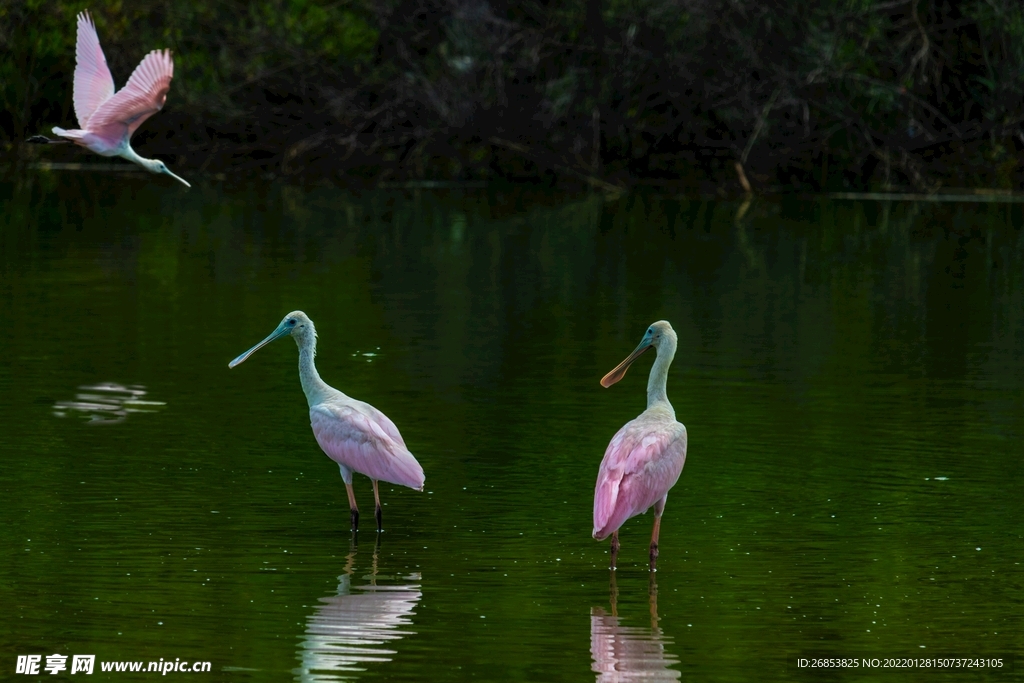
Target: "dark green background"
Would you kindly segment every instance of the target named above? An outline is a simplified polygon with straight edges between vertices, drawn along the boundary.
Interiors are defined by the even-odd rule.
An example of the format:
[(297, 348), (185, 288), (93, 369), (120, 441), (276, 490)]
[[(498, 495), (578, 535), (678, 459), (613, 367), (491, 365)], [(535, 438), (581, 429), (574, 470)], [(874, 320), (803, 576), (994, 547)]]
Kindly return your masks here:
[(294, 176), (350, 184), (443, 179), (630, 186), (653, 183), (692, 193), (743, 192), (736, 162), (755, 191), (887, 190), (892, 187), (931, 191), (938, 186), (1024, 190), (1024, 4), (1016, 0), (296, 0), (0, 0), (0, 166), (12, 161), (78, 163), (82, 150), (20, 144), (33, 135), (76, 126), (72, 99), (77, 13), (89, 8), (115, 82), (120, 87), (149, 50), (172, 49), (176, 69), (164, 110), (140, 126), (132, 145), (141, 156), (160, 158), (187, 181), (205, 170), (252, 176)]
[[(1002, 656), (1005, 678), (1020, 677), (1022, 603), (1021, 456), (1024, 321), (1023, 246), (1020, 206), (757, 200), (738, 217), (739, 204), (635, 194), (613, 200), (524, 193), (351, 193), (266, 185), (196, 187), (190, 192), (141, 176), (62, 174), (0, 185), (0, 499), (0, 670), (13, 672), (17, 654), (94, 653), (99, 660), (178, 658), (213, 662), (212, 680), (287, 681), (313, 647), (307, 632), (348, 571), (354, 598), (369, 583), (407, 587), (401, 638), (368, 647), (393, 652), (349, 675), (380, 680), (576, 681), (592, 678), (591, 608), (610, 610), (606, 545), (590, 539), (592, 488), (603, 450), (616, 429), (643, 409), (648, 356), (610, 391), (597, 382), (634, 347), (649, 322), (668, 318), (680, 339), (668, 394), (690, 435), (688, 462), (665, 510), (657, 586), (658, 631), (651, 632), (646, 552), (651, 516), (626, 523), (617, 582), (619, 615), (654, 669), (668, 661), (684, 680), (819, 680), (796, 657)], [(320, 331), (318, 366), (324, 380), (388, 413), (427, 472), (425, 493), (383, 486), (385, 534), (374, 562), (374, 535), (364, 530), (353, 548), (343, 482), (312, 439), (291, 341), (278, 341), (230, 372), (226, 363), (272, 330), (293, 308), (307, 311)], [(101, 381), (142, 385), (158, 406), (113, 425), (54, 415), (54, 405)], [(918, 671), (890, 679), (979, 681), (992, 673)], [(357, 476), (357, 494), (365, 512), (373, 505), (369, 481)]]

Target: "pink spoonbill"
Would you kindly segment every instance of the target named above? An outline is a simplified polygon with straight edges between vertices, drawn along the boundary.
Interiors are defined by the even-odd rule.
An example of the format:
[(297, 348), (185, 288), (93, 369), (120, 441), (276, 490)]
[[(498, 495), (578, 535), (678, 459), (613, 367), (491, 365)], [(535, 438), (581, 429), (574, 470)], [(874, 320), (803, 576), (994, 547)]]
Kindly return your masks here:
[[(52, 128), (55, 134), (105, 157), (119, 156), (135, 163), (153, 173), (169, 175), (189, 187), (189, 183), (169, 170), (163, 161), (143, 158), (131, 148), (130, 138), (142, 123), (162, 108), (173, 76), (173, 62), (170, 50), (155, 50), (150, 52), (135, 69), (124, 88), (115, 93), (115, 86), (99, 41), (95, 26), (88, 12), (78, 14), (76, 56), (73, 91), (73, 102), (80, 129), (65, 130), (59, 127)], [(28, 142), (55, 143), (44, 136), (33, 136)]]
[(382, 514), (378, 486), (378, 480), (422, 491), (425, 479), (422, 468), (407, 447), (395, 424), (383, 413), (365, 402), (352, 398), (328, 385), (321, 379), (314, 364), (317, 334), (312, 321), (303, 311), (293, 311), (287, 315), (269, 336), (230, 362), (229, 369), (243, 362), (259, 349), (280, 337), (291, 335), (298, 346), (300, 383), (308, 401), (312, 431), (318, 443), (327, 456), (338, 463), (347, 491), (351, 514), (351, 529), (358, 530), (359, 513), (352, 484), (352, 473), (364, 474), (372, 480), (376, 507), (375, 513), (378, 532), (382, 530)]
[(651, 325), (634, 351), (600, 381), (603, 387), (609, 387), (623, 378), (630, 365), (649, 348), (655, 348), (657, 356), (650, 373), (647, 388), (647, 409), (636, 418), (628, 422), (615, 434), (608, 446), (600, 467), (595, 489), (593, 537), (599, 541), (611, 536), (611, 569), (615, 569), (619, 549), (618, 530), (625, 521), (654, 507), (654, 517), (650, 551), (650, 571), (656, 571), (660, 525), (668, 493), (679, 478), (685, 462), (687, 439), (686, 428), (675, 419), (675, 413), (666, 393), (668, 371), (677, 347), (677, 336), (668, 321), (658, 321)]

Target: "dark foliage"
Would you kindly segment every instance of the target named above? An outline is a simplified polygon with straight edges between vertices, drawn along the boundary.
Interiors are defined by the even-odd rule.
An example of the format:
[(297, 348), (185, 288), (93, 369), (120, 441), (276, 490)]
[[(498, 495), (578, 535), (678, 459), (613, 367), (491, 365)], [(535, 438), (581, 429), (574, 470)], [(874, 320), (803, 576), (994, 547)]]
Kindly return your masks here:
[[(1024, 178), (1019, 169), (1024, 109), (1024, 6), (1016, 0), (804, 0), (799, 2), (742, 0), (583, 0), (561, 3), (466, 0), (409, 0), (324, 3), (300, 0), (188, 3), (142, 0), (131, 6), (106, 0), (91, 6), (115, 77), (120, 84), (146, 50), (166, 46), (176, 50), (176, 78), (165, 110), (145, 124), (134, 144), (152, 153), (172, 155), (179, 169), (240, 170), (376, 180), (416, 178), (540, 180), (573, 178), (599, 186), (646, 182), (691, 187), (828, 189), (951, 185), (1017, 188)], [(58, 124), (70, 125), (75, 5), (0, 0), (0, 130), (13, 141)]]

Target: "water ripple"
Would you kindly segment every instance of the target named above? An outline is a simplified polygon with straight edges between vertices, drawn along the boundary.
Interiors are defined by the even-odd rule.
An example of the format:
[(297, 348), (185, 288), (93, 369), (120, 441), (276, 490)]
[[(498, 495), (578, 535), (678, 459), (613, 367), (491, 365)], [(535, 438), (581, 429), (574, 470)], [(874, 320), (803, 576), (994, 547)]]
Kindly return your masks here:
[(70, 414), (76, 414), (87, 419), (88, 424), (115, 424), (123, 422), (130, 413), (147, 413), (156, 412), (156, 408), (167, 404), (163, 402), (141, 400), (148, 393), (143, 385), (124, 386), (113, 382), (104, 382), (96, 384), (80, 386), (74, 400), (56, 402), (54, 406), (54, 415), (58, 417), (66, 417)]
[(662, 683), (679, 680), (682, 673), (669, 667), (679, 663), (679, 659), (665, 649), (671, 642), (658, 626), (657, 605), (657, 586), (652, 576), (650, 592), (650, 628), (621, 625), (616, 607), (617, 590), (613, 575), (611, 594), (612, 614), (608, 614), (602, 607), (591, 608), (591, 642), (592, 670), (597, 674), (596, 683), (618, 683), (628, 681), (651, 681)]
[(320, 598), (321, 606), (309, 617), (299, 655), (301, 667), (295, 670), (296, 680), (309, 683), (317, 682), (349, 680), (365, 670), (365, 664), (373, 662), (389, 662), (397, 653), (395, 649), (381, 646), (415, 633), (399, 628), (413, 623), (410, 618), (422, 594), (417, 573), (402, 578), (406, 581), (418, 582), (399, 585), (377, 585), (377, 579), (386, 577), (371, 576), (369, 585), (357, 586), (353, 592), (350, 573), (339, 576), (340, 582), (335, 596)]

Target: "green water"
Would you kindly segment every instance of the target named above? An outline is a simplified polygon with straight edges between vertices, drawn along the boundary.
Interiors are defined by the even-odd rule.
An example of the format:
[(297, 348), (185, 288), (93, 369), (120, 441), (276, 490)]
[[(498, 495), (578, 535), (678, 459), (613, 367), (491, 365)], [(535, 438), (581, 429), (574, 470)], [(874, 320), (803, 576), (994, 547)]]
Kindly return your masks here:
[[(169, 679), (260, 681), (396, 680), (405, 681), (821, 680), (797, 658), (1002, 657), (1003, 670), (833, 671), (827, 679), (975, 680), (1024, 678), (1024, 473), (1024, 235), (1020, 206), (759, 199), (749, 206), (637, 194), (610, 200), (517, 191), (369, 192), (199, 183), (191, 192), (147, 177), (63, 173), (0, 185), (0, 608), (0, 678), (11, 677), (22, 654), (96, 654), (96, 680), (151, 680), (156, 674), (103, 674), (101, 661), (209, 660), (210, 674), (169, 673)], [(680, 337), (668, 394), (690, 435), (687, 464), (665, 510), (656, 584), (646, 569), (650, 514), (623, 526), (619, 571), (609, 576), (607, 545), (590, 539), (593, 486), (604, 449), (615, 430), (642, 410), (650, 353), (610, 390), (597, 381), (633, 349), (650, 321), (669, 319)], [(385, 534), (375, 543), (370, 482), (356, 476), (364, 529), (352, 539), (343, 481), (312, 438), (293, 342), (281, 339), (229, 372), (227, 362), (265, 336), (292, 309), (306, 310), (320, 331), (318, 368), (327, 382), (389, 414), (427, 473), (424, 493), (382, 485)]]

